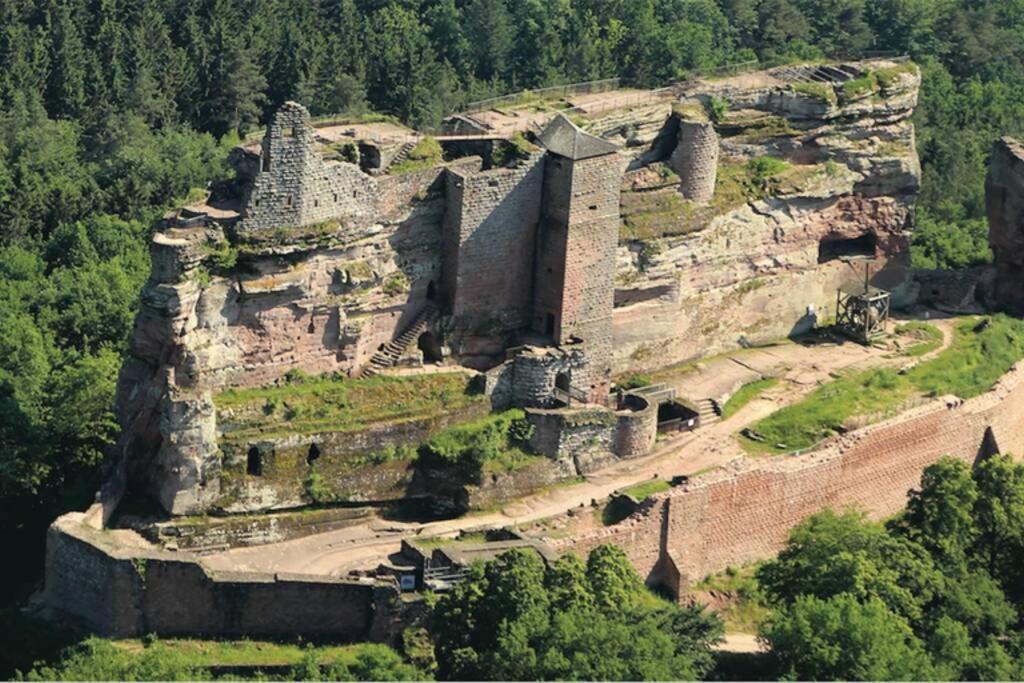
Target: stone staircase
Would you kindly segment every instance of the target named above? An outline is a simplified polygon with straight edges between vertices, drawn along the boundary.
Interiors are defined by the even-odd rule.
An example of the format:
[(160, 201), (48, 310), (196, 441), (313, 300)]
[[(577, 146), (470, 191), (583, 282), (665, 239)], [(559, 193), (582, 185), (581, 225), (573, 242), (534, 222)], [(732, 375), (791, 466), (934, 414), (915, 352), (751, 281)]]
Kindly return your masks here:
[(370, 361), (359, 370), (356, 377), (361, 378), (370, 377), (378, 374), (383, 370), (394, 366), (409, 347), (427, 328), (430, 322), (436, 314), (437, 308), (431, 304), (427, 304), (407, 328), (399, 335), (380, 349), (371, 357)]
[(415, 147), (418, 141), (411, 140), (404, 143), (399, 150), (379, 171), (381, 175), (385, 174), (395, 165), (404, 161)]
[(700, 419), (700, 426), (706, 426), (718, 422), (721, 418), (721, 408), (716, 400), (709, 398), (696, 400), (696, 405)]

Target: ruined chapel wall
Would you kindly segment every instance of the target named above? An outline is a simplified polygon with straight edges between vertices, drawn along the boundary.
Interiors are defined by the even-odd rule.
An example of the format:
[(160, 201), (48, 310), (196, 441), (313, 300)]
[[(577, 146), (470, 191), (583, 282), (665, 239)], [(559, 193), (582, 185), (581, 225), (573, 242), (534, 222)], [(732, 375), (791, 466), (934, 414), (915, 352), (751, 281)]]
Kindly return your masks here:
[(698, 477), (656, 500), (665, 505), (667, 524), (645, 509), (620, 524), (583, 537), (554, 541), (557, 547), (584, 555), (597, 545), (607, 543), (621, 544), (644, 577), (653, 572), (662, 546), (673, 556), (686, 580), (694, 581), (735, 564), (767, 558), (781, 550), (791, 529), (808, 515), (827, 507), (864, 509), (874, 518), (886, 518), (904, 507), (908, 491), (919, 486), (922, 469), (947, 454), (973, 464), (978, 456), (988, 426), (1003, 453), (1024, 453), (1024, 436), (1018, 426), (1024, 418), (1024, 369), (1018, 367), (1008, 373), (992, 391), (958, 405), (953, 398), (941, 399), (897, 418), (851, 433), (825, 449), (796, 457), (736, 462), (723, 470)]

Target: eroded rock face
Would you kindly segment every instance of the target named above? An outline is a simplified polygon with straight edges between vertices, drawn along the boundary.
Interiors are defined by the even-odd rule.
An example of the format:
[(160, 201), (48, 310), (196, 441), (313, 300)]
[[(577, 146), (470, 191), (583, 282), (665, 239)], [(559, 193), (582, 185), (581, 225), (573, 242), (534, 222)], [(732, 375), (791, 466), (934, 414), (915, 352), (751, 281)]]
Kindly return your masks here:
[(991, 294), (992, 302), (995, 306), (1014, 315), (1024, 315), (1024, 144), (1012, 138), (1003, 138), (995, 143), (990, 163), (986, 184), (986, 203), (989, 226), (989, 240), (993, 253), (996, 275)]
[[(718, 185), (707, 216), (697, 219), (688, 233), (622, 241), (619, 248), (615, 320), (615, 358), (617, 371), (647, 369), (809, 330), (816, 322), (834, 316), (837, 287), (864, 282), (865, 264), (857, 258), (871, 257), (872, 284), (902, 293), (920, 174), (911, 118), (921, 80), (916, 68), (898, 67), (899, 75), (886, 80), (886, 87), (847, 101), (838, 85), (831, 100), (789, 86), (749, 87), (726, 84), (686, 95), (728, 103), (729, 112), (716, 123), (721, 137)], [(777, 186), (765, 198), (730, 198), (723, 195), (723, 176), (740, 173), (749, 160), (767, 156), (784, 159), (791, 165), (777, 176)], [(627, 173), (624, 198), (628, 189), (634, 175)]]
[[(469, 208), (496, 223), (494, 236), (517, 227), (533, 232), (525, 211), (503, 199), (534, 186), (510, 169), (481, 172), (480, 158), (455, 159), (448, 174), (441, 166), (396, 176), (363, 174), (356, 165), (315, 160), (285, 147), (270, 150), (269, 169), (299, 164), (302, 174), (240, 194), (252, 209), (183, 211), (153, 238), (153, 275), (144, 289), (129, 356), (120, 376), (116, 409), (124, 432), (116, 448), (135, 488), (148, 490), (174, 515), (219, 509), (236, 512), (307, 504), (305, 454), (315, 442), (326, 450), (335, 442), (322, 435), (280, 434), (256, 444), (298, 462), (293, 478), (274, 484), (246, 474), (246, 453), (254, 444), (225, 444), (226, 415), (218, 420), (215, 398), (224, 389), (268, 385), (290, 372), (355, 374), (379, 349), (411, 326), (429, 302), (441, 308), (430, 329), (460, 362), (491, 368), (517, 340), (515, 328), (501, 319), (462, 332), (448, 302), (453, 287), (499, 279), (494, 272), (459, 274), (459, 242), (445, 238)], [(589, 132), (622, 146), (608, 173), (624, 171), (622, 213), (631, 199), (673, 196), (663, 219), (687, 228), (621, 238), (617, 251), (616, 281), (613, 352), (615, 373), (651, 368), (801, 331), (833, 313), (837, 286), (864, 280), (863, 266), (847, 257), (875, 256), (873, 283), (889, 289), (901, 285), (920, 174), (910, 121), (920, 80), (916, 69), (903, 69), (876, 91), (847, 99), (838, 85), (825, 99), (772, 79), (774, 84), (701, 83), (675, 96), (682, 101), (727, 101), (729, 112), (701, 140), (709, 145), (697, 163), (671, 163), (690, 158), (678, 145), (690, 143), (669, 100), (605, 111), (589, 119)], [(388, 468), (352, 470), (341, 485), (351, 500), (379, 499), (378, 492), (402, 491), (411, 475), (397, 463)], [(738, 180), (749, 160), (767, 156), (787, 160), (786, 170), (775, 177)], [(267, 158), (240, 153), (242, 183), (266, 172)], [(483, 188), (453, 212), (451, 194), (471, 185)], [(313, 145), (310, 131), (301, 130), (288, 145)], [(490, 268), (510, 271), (505, 248)], [(1024, 251), (1009, 241), (1003, 252), (1024, 259)], [(480, 238), (472, 246), (484, 252), (496, 242)], [(492, 189), (505, 213), (486, 203)], [(707, 166), (717, 157), (717, 186)], [(469, 302), (484, 300), (478, 291), (466, 291)], [(533, 263), (533, 250), (524, 248), (525, 262)], [(306, 198), (303, 187), (320, 188)], [(584, 202), (581, 213), (598, 209)], [(409, 441), (424, 437), (413, 429)]]

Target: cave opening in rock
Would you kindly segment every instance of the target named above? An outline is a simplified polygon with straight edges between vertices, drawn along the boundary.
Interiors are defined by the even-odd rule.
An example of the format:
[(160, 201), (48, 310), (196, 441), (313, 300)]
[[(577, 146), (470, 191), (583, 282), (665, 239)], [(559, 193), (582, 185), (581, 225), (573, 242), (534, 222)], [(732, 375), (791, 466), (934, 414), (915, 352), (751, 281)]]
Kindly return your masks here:
[(247, 457), (247, 474), (253, 476), (262, 476), (262, 455), (257, 447), (254, 446), (249, 449)]
[(306, 460), (308, 464), (312, 465), (320, 456), (321, 452), (317, 444), (313, 443), (309, 447)]
[(417, 348), (423, 353), (423, 361), (426, 363), (439, 363), (443, 358), (440, 345), (435, 335), (431, 331), (426, 331), (419, 336), (417, 343)]
[(819, 243), (818, 263), (824, 263), (835, 260), (863, 258), (875, 258), (877, 248), (877, 236), (871, 232), (867, 232), (855, 238), (841, 238), (825, 237)]

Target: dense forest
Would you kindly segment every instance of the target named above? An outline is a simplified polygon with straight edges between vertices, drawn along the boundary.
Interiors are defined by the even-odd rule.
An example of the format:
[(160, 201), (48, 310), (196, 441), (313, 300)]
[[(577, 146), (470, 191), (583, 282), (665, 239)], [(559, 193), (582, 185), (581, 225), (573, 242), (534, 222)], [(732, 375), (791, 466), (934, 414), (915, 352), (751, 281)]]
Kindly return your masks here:
[(0, 4), (0, 524), (6, 544), (22, 549), (19, 561), (5, 566), (0, 605), (21, 599), (38, 579), (44, 527), (57, 513), (85, 505), (94, 490), (102, 452), (116, 435), (110, 402), (140, 288), (148, 273), (147, 240), (156, 215), (225, 171), (226, 150), (288, 98), (305, 102), (315, 114), (387, 112), (415, 126), (430, 126), (468, 101), (538, 86), (619, 76), (642, 87), (667, 84), (699, 69), (756, 59), (767, 65), (789, 61), (858, 56), (877, 50), (908, 53), (923, 67), (924, 85), (917, 123), (924, 179), (913, 258), (922, 267), (961, 267), (987, 260), (982, 181), (990, 142), (1001, 134), (1024, 134), (1024, 0), (6, 0)]

